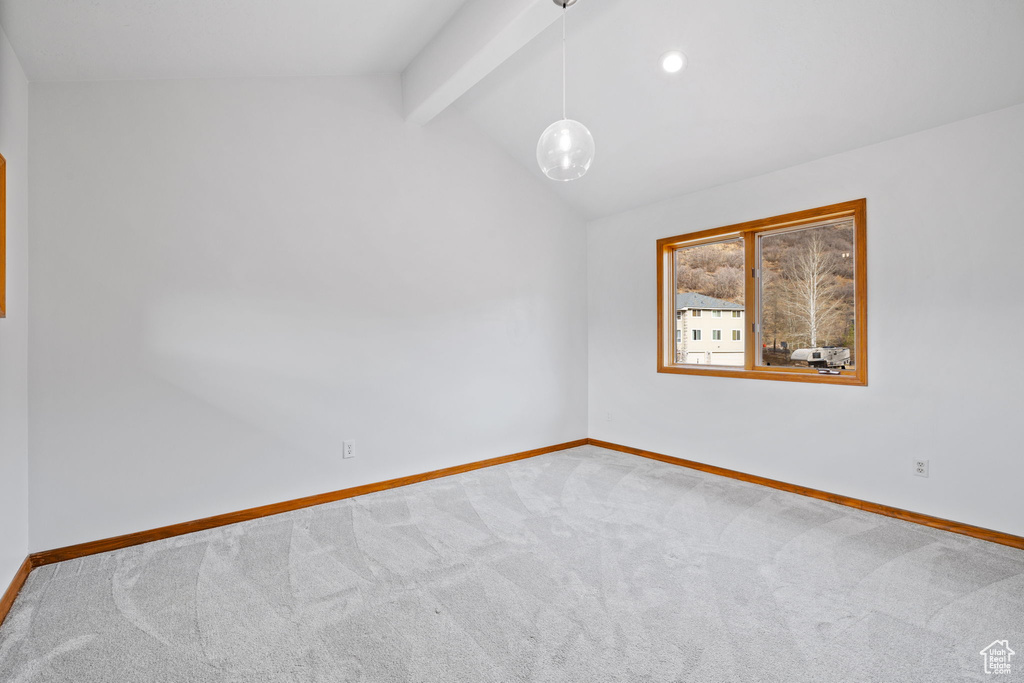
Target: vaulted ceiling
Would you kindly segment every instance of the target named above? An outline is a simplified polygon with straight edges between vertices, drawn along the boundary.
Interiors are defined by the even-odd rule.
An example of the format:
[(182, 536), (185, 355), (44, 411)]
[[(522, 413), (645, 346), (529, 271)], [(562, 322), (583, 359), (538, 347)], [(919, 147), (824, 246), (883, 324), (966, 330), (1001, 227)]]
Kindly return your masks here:
[(361, 0), (1, 0), (0, 22), (31, 81), (111, 80), (367, 74), (400, 72), (462, 5), (465, 0), (395, 0), (388, 2)]
[[(579, 0), (568, 12), (568, 114), (589, 126), (598, 144), (594, 165), (584, 178), (567, 184), (548, 181), (537, 171), (534, 156), (538, 134), (560, 115), (560, 9), (549, 0), (406, 0), (393, 3), (339, 0), (0, 0), (0, 21), (31, 80), (74, 80), (403, 73), (408, 116), (421, 125), (453, 103), (542, 181), (588, 217), (602, 216), (668, 197), (760, 174), (1024, 102), (1024, 0), (647, 0)], [(658, 69), (658, 57), (670, 48), (685, 51), (690, 62), (684, 73), (669, 77)]]
[[(569, 13), (568, 115), (585, 123), (594, 135), (597, 150), (591, 171), (580, 180), (563, 184), (556, 190), (590, 216), (600, 216), (672, 196), (745, 178), (1024, 102), (1024, 0), (674, 0), (581, 0)], [(544, 127), (559, 116), (559, 29), (553, 25), (464, 96), (458, 104), (523, 164), (534, 167), (534, 145)], [(686, 53), (690, 64), (678, 78), (668, 78), (658, 67), (659, 56), (673, 47)]]

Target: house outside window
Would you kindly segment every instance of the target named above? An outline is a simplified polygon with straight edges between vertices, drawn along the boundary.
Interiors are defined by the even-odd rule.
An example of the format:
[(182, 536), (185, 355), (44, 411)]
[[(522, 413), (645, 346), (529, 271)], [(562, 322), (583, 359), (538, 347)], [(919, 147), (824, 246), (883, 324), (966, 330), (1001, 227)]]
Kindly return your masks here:
[[(743, 364), (743, 342), (736, 339), (734, 333), (740, 331), (745, 322), (741, 303), (690, 293), (681, 293), (676, 298), (674, 361), (679, 364), (720, 365), (734, 366)], [(734, 309), (739, 316), (724, 315), (715, 316), (714, 312), (728, 311), (731, 315)]]

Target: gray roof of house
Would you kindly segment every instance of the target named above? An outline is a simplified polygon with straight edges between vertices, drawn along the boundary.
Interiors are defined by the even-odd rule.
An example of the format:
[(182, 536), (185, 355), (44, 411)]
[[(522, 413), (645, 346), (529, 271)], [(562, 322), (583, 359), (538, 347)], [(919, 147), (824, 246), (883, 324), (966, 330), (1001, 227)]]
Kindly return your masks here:
[(700, 294), (691, 292), (676, 294), (676, 310), (685, 309), (710, 309), (733, 310), (745, 310), (743, 305)]

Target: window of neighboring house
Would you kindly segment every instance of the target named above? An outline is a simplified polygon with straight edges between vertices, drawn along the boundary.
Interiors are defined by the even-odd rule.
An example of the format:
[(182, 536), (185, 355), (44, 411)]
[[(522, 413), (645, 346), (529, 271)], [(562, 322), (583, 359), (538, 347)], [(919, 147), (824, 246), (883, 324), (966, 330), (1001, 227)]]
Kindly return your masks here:
[[(858, 385), (867, 385), (867, 361), (866, 200), (862, 199), (786, 215), (665, 238), (658, 241), (659, 372)], [(712, 366), (677, 359), (667, 344), (672, 310), (698, 305), (711, 310), (714, 318), (729, 308), (741, 329), (731, 330), (732, 341), (743, 341), (743, 352), (715, 353)], [(721, 330), (713, 330), (712, 339), (721, 340)], [(699, 331), (694, 329), (694, 341), (700, 340)], [(753, 333), (743, 337), (742, 327)]]
[(722, 337), (722, 331), (717, 329), (712, 331), (712, 340), (716, 341), (720, 341)]
[(0, 154), (0, 318), (6, 317), (6, 202), (6, 159)]
[(676, 315), (676, 319), (680, 321), (683, 317), (683, 311), (677, 311)]
[(677, 343), (681, 343), (682, 339), (682, 331), (681, 329), (677, 329), (676, 334), (676, 341)]
[(712, 313), (712, 317), (717, 318), (721, 318), (722, 314), (722, 310), (713, 310)]
[(701, 317), (701, 310), (697, 309), (699, 310), (692, 310), (691, 312), (691, 316), (694, 317)]

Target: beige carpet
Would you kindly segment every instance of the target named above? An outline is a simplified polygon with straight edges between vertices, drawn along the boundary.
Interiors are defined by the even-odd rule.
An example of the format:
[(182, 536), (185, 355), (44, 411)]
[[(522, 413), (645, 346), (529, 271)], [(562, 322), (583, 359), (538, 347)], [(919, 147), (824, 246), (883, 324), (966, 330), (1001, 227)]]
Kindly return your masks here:
[(1006, 639), (1021, 659), (1001, 681), (1024, 680), (1024, 552), (797, 496), (593, 447), (582, 448), (38, 569), (31, 576), (0, 632), (0, 682), (392, 682), (628, 681), (632, 682), (809, 681), (987, 681), (980, 651), (992, 641)]

